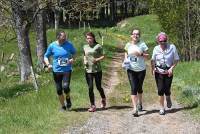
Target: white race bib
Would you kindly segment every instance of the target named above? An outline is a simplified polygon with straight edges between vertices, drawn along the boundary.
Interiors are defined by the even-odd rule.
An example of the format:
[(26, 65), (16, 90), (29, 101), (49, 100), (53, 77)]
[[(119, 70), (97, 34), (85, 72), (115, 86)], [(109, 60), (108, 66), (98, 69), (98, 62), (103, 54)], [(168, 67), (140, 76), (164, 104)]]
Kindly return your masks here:
[(58, 58), (58, 65), (61, 66), (67, 66), (68, 64), (68, 60), (70, 59), (66, 58)]

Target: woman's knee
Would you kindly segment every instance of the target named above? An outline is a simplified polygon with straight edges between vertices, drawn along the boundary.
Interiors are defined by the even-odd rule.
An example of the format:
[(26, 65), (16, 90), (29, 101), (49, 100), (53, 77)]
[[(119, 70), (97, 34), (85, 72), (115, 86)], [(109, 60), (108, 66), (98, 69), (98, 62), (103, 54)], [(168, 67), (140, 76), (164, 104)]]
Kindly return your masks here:
[(131, 95), (137, 95), (137, 91), (138, 92), (136, 89), (132, 89), (131, 91)]
[(63, 84), (63, 89), (66, 94), (70, 92), (69, 83), (65, 82)]
[(60, 90), (57, 90), (57, 95), (59, 95), (59, 96), (63, 94), (63, 93), (62, 89), (58, 89)]
[(159, 96), (163, 96), (164, 95), (164, 91), (160, 90), (158, 90), (158, 94)]
[(139, 94), (142, 94), (143, 92), (142, 88), (141, 90), (140, 88), (138, 91)]

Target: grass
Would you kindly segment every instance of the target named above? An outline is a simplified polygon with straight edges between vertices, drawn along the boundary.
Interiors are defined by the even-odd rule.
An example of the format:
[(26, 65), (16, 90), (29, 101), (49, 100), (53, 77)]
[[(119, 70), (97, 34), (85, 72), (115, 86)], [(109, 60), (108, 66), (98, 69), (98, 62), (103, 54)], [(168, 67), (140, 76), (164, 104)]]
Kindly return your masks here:
[(175, 70), (174, 85), (175, 85), (174, 87), (179, 94), (178, 99), (183, 103), (186, 105), (193, 106), (198, 106), (200, 103), (200, 76), (197, 74), (200, 74), (200, 69), (199, 71), (200, 66), (200, 63), (198, 62), (182, 62), (180, 63), (179, 63)]

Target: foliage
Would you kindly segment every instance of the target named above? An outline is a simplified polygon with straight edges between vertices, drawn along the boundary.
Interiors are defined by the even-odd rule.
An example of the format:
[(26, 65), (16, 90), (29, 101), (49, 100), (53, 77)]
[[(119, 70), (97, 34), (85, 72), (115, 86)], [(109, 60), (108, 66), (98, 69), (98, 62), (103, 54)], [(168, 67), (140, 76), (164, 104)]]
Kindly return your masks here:
[(163, 31), (165, 31), (170, 36), (170, 40), (176, 44), (181, 56), (182, 60), (192, 60), (196, 59), (200, 60), (199, 56), (200, 43), (199, 45), (200, 35), (199, 33), (200, 29), (200, 9), (199, 4), (200, 6), (200, 1), (198, 0), (181, 0), (183, 1), (177, 0), (167, 0), (169, 1), (161, 0), (150, 0), (149, 3), (152, 12), (157, 14), (159, 18)]

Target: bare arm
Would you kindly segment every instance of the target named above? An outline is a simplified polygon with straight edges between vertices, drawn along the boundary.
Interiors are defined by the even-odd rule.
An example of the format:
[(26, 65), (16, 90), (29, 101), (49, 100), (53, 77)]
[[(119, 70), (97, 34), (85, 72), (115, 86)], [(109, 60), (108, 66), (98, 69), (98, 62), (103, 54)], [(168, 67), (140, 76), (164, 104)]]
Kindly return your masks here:
[(126, 51), (124, 54), (125, 59), (126, 59), (128, 55)]
[(52, 69), (52, 65), (50, 63), (48, 58), (46, 56), (44, 59), (45, 64), (46, 64), (49, 71)]
[(152, 68), (151, 72), (152, 70), (152, 75), (154, 75), (155, 71), (155, 61), (153, 60), (151, 60), (151, 70)]
[(98, 58), (95, 58), (93, 62), (94, 63), (95, 63), (104, 59), (106, 57), (103, 55)]

